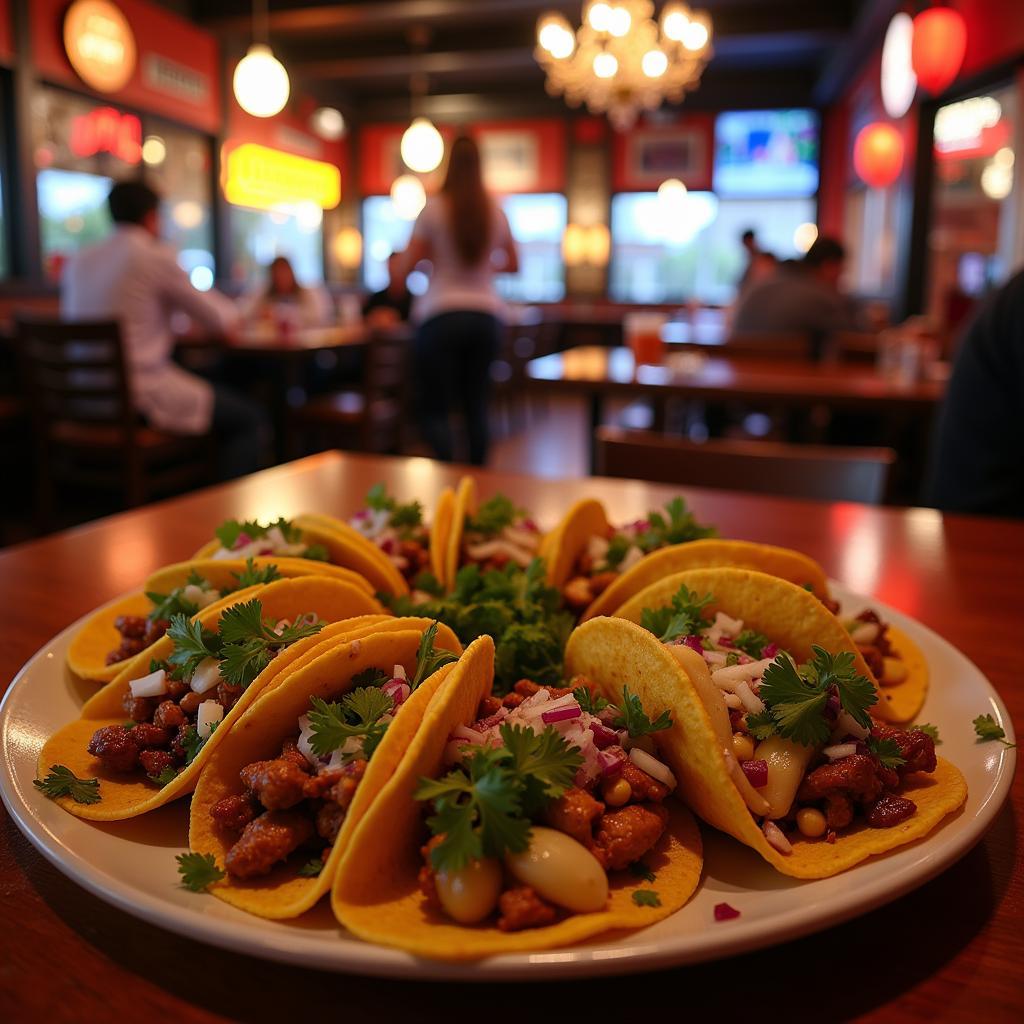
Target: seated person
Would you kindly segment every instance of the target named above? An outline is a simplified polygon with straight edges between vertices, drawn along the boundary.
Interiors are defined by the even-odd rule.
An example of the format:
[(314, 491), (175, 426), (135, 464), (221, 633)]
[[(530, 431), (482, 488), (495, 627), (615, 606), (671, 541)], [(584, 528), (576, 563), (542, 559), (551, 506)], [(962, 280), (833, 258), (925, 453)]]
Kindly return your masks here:
[(372, 326), (388, 326), (409, 320), (413, 298), (407, 286), (405, 277), (401, 273), (402, 254), (393, 251), (388, 259), (389, 284), (384, 288), (370, 295), (366, 300), (363, 307), (363, 317)]
[(160, 240), (159, 195), (148, 186), (135, 180), (114, 184), (107, 200), (115, 231), (103, 241), (78, 251), (66, 264), (61, 283), (61, 317), (66, 320), (119, 320), (128, 368), (133, 402), (141, 416), (155, 429), (189, 436), (210, 433), (215, 436), (221, 476), (226, 479), (258, 469), (271, 429), (263, 409), (234, 391), (188, 372), (173, 361), (175, 340), (171, 326), (171, 316), (182, 312), (214, 334), (230, 336), (237, 327), (238, 312), (233, 302), (214, 290), (200, 291), (193, 287), (186, 272), (177, 263), (174, 251)]
[(284, 325), (296, 329), (328, 326), (333, 321), (333, 312), (330, 298), (321, 286), (303, 286), (299, 284), (290, 261), (285, 256), (277, 256), (269, 265), (267, 286), (249, 297), (246, 303), (245, 316), (250, 322), (269, 321), (277, 325)]

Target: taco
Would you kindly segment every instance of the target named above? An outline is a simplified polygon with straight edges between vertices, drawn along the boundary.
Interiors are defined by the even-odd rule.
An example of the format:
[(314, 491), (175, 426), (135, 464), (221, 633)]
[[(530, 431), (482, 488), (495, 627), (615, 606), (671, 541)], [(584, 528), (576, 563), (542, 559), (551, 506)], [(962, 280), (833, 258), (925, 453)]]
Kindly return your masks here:
[(396, 769), (407, 747), (413, 742), (433, 696), (446, 679), (462, 648), (449, 633), (450, 647), (436, 646), (437, 624), (425, 624), (422, 630), (406, 629), (376, 633), (334, 644), (325, 656), (299, 670), (255, 701), (208, 759), (190, 804), (189, 844), (193, 853), (212, 857), (225, 874), (208, 890), (223, 900), (259, 916), (278, 919), (299, 916), (329, 890), (338, 865), (356, 826)]
[(377, 592), (396, 594), (408, 593), (408, 588), (402, 576), (378, 548), (346, 523), (333, 517), (316, 514), (304, 514), (289, 520), (281, 518), (270, 524), (262, 524), (256, 521), (227, 520), (215, 530), (215, 537), (196, 552), (193, 558), (231, 559), (252, 556), (299, 557), (341, 566), (352, 570), (366, 578)]
[(354, 571), (314, 560), (292, 557), (250, 556), (244, 559), (199, 559), (167, 566), (150, 575), (141, 592), (128, 595), (106, 605), (90, 615), (73, 637), (66, 656), (69, 669), (81, 678), (105, 682), (110, 681), (124, 668), (127, 661), (138, 656), (141, 664), (148, 664), (146, 650), (164, 635), (172, 615), (181, 612), (192, 615), (232, 593), (250, 586), (303, 575), (322, 575), (344, 580), (372, 596), (373, 588), (367, 580)]
[[(625, 602), (646, 588), (680, 571), (702, 568), (734, 567), (751, 569), (787, 580), (810, 591), (831, 611), (839, 614), (839, 604), (831, 597), (825, 572), (812, 558), (790, 549), (745, 541), (708, 539), (663, 548), (644, 557), (612, 581), (584, 612), (580, 622), (602, 615), (614, 615)], [(904, 722), (914, 720), (923, 705), (929, 684), (929, 669), (923, 654), (911, 638), (881, 618), (874, 610), (869, 608), (854, 616), (839, 616), (858, 648), (880, 689), (880, 700), (875, 712), (887, 721)], [(669, 597), (678, 586), (665, 583), (661, 592)]]
[(443, 552), (451, 522), (455, 498), (450, 488), (443, 491), (429, 528), (424, 521), (423, 505), (417, 500), (402, 504), (388, 494), (383, 484), (376, 484), (368, 493), (363, 507), (350, 518), (349, 525), (379, 548), (401, 574), (410, 587), (415, 587), (417, 579), (426, 572), (440, 579), (437, 570), (443, 563)]
[[(568, 945), (614, 929), (646, 927), (684, 905), (699, 883), (702, 863), (700, 834), (688, 811), (665, 800), (675, 782), (668, 768), (645, 750), (640, 718), (648, 730), (657, 726), (634, 701), (632, 723), (639, 733), (628, 755), (615, 728), (617, 710), (595, 707), (592, 692), (541, 687), (523, 680), (503, 701), (490, 696), (495, 649), (486, 635), (468, 647), (430, 707), (423, 724), (393, 776), (356, 828), (335, 878), (331, 904), (341, 924), (360, 937), (431, 958), (461, 960)], [(416, 855), (428, 831), (433, 835)]]
[(456, 493), (452, 522), (447, 538), (443, 577), (439, 581), (446, 591), (454, 587), (457, 573), (462, 566), (473, 564), (483, 570), (504, 568), (511, 564), (525, 569), (540, 553), (543, 536), (533, 519), (506, 496), (499, 494), (479, 504), (475, 480), (463, 476)]
[(246, 588), (190, 618), (182, 612), (173, 616), (167, 634), (153, 646), (147, 666), (128, 666), (83, 705), (81, 717), (56, 733), (44, 745), (39, 762), (40, 775), (59, 767), (80, 778), (93, 776), (99, 784), (99, 800), (83, 803), (62, 795), (58, 800), (73, 815), (100, 820), (117, 820), (138, 815), (192, 791), (204, 761), (258, 694), (287, 675), (291, 665), (315, 644), (324, 624), (381, 611), (375, 599), (350, 583), (325, 577), (307, 576)]
[(674, 725), (657, 736), (658, 748), (678, 780), (680, 796), (706, 821), (751, 847), (783, 874), (801, 878), (827, 877), (925, 836), (964, 804), (968, 790), (961, 773), (935, 754), (933, 739), (923, 731), (897, 729), (872, 718), (878, 698), (863, 659), (841, 625), (813, 595), (792, 583), (754, 571), (726, 568), (683, 572), (672, 578), (677, 589), (668, 599), (659, 584), (640, 593), (620, 608), (618, 618), (596, 618), (576, 628), (566, 648), (566, 669), (596, 683), (608, 699), (618, 700), (629, 687), (643, 702), (667, 707)]
[(630, 570), (652, 551), (713, 536), (716, 529), (698, 524), (680, 496), (668, 502), (664, 512), (653, 510), (644, 518), (616, 528), (610, 523), (603, 505), (594, 499), (584, 499), (573, 505), (545, 543), (544, 557), (547, 561), (549, 582), (561, 591), (566, 606), (577, 614), (586, 611), (603, 592), (615, 582), (620, 575)]

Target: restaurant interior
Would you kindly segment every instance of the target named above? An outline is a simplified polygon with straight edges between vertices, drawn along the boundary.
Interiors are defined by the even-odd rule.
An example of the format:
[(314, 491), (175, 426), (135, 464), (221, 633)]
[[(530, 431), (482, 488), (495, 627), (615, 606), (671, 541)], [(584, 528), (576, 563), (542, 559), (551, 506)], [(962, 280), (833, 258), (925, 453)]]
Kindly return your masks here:
[[(610, 974), (648, 971), (645, 1007), (720, 1009), (736, 996), (757, 1013), (756, 979), (789, 977), (779, 1017), (884, 1020), (1023, 1020), (1021, 782), (1014, 783), (1013, 715), (1024, 715), (1017, 657), (1024, 523), (1024, 0), (0, 0), (0, 620), (4, 621), (0, 721), (0, 888), (26, 931), (0, 935), (0, 953), (22, 980), (0, 977), (0, 1018), (14, 1022), (103, 1019), (262, 1020), (290, 1012), (336, 1013), (344, 990), (356, 1012), (439, 1020), (486, 995), (489, 1017), (523, 1020), (519, 992), (574, 1016)], [(716, 571), (787, 582), (789, 615), (838, 615), (851, 667), (901, 733), (850, 707), (838, 661), (788, 668), (801, 694), (834, 672), (815, 699), (830, 718), (812, 765), (859, 758), (904, 783), (906, 736), (926, 737), (936, 781), (873, 800), (862, 835), (892, 834), (885, 816), (917, 810), (898, 854), (873, 839), (848, 862), (833, 798), (755, 827), (752, 841), (690, 793), (706, 858), (668, 921), (651, 932), (567, 931), (533, 949), (516, 920), (546, 921), (533, 888), (479, 942), (388, 934), (402, 913), (366, 901), (372, 887), (397, 885), (377, 800), (345, 842), (379, 864), (333, 881), (330, 846), (301, 881), (325, 879), (298, 924), (223, 892), (220, 852), (191, 877), (182, 865), (207, 855), (194, 816), (217, 760), (261, 706), (309, 669), (304, 656), (245, 710), (253, 686), (323, 626), (352, 658), (382, 642), (383, 616), (416, 617), (424, 641), (384, 685), (393, 717), (361, 755), (362, 770), (430, 680), (455, 679), (493, 636), (495, 689), (448, 739), (484, 743), (487, 727), (552, 690), (544, 724), (580, 715), (657, 791), (688, 793), (686, 769), (665, 753), (673, 719), (643, 718), (643, 745), (615, 704), (567, 682), (570, 663), (614, 674), (622, 647), (602, 658), (577, 648), (618, 624), (683, 646), (725, 693), (718, 752), (752, 812), (776, 762), (754, 751), (783, 737), (796, 705), (771, 704), (769, 674), (723, 684), (719, 673), (773, 662), (780, 648), (741, 588), (708, 625), (695, 599)], [(230, 591), (205, 582), (194, 566), (241, 565), (231, 586), (259, 596), (344, 587), (343, 612), (283, 606), (249, 638), (261, 670), (218, 705), (195, 680), (212, 664), (214, 694), (233, 687), (202, 616)], [(149, 814), (93, 812), (118, 783), (96, 737), (112, 729), (147, 772), (137, 788), (188, 795)], [(60, 728), (123, 683), (130, 690), (78, 761), (49, 753)], [(671, 856), (656, 874), (632, 855), (632, 911), (669, 904)], [(773, 872), (800, 841), (834, 844), (835, 869)], [(315, 782), (328, 757), (309, 741), (322, 689), (292, 750)], [(637, 598), (684, 576), (663, 623)], [(193, 660), (153, 653), (192, 617)], [(107, 616), (97, 669), (80, 668), (89, 622)], [(428, 844), (420, 878), (455, 920)], [(903, 716), (897, 690), (919, 671), (932, 682)], [(602, 813), (624, 798), (600, 749)], [(479, 840), (469, 863), (524, 878)], [(437, 797), (435, 849), (455, 833), (454, 811)], [(721, 542), (711, 567), (678, 551)], [(636, 1014), (625, 981), (607, 1009)], [(846, 969), (872, 947), (885, 970)], [(168, 566), (176, 588), (164, 603), (153, 580)], [(576, 987), (520, 988), (525, 981), (581, 978)], [(267, 561), (325, 563), (281, 576)], [(198, 985), (177, 973), (209, 957)], [(501, 611), (478, 612), (499, 583)]]

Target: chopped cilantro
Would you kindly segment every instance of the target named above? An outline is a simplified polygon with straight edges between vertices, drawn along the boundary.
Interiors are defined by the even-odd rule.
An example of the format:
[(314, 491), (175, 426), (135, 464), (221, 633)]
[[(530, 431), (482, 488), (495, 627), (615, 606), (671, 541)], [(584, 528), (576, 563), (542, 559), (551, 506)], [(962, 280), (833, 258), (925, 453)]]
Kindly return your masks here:
[(319, 561), (324, 563), (330, 562), (330, 554), (326, 546), (321, 544), (315, 544), (311, 545), (307, 545), (301, 557), (307, 560)]
[(180, 735), (180, 739), (181, 745), (185, 753), (185, 765), (188, 766), (192, 763), (201, 751), (206, 740), (200, 737), (196, 728), (190, 725), (183, 730)]
[(652, 723), (642, 706), (638, 695), (630, 693), (628, 686), (624, 686), (622, 706), (618, 716), (613, 721), (613, 727), (617, 729), (625, 728), (633, 738), (672, 728), (672, 720), (668, 710), (664, 710)]
[(148, 778), (157, 785), (164, 787), (177, 778), (178, 772), (172, 767), (167, 767), (156, 775), (149, 775)]
[(757, 740), (764, 740), (775, 734), (777, 730), (777, 724), (771, 710), (766, 709), (764, 712), (748, 714), (746, 718), (746, 728), (753, 738)]
[(380, 687), (392, 678), (385, 670), (373, 667), (370, 667), (353, 676), (351, 682), (353, 690), (362, 687)]
[(435, 597), (443, 597), (443, 588), (434, 574), (428, 571), (421, 571), (415, 578), (413, 582), (413, 588), (417, 590)]
[(573, 688), (573, 695), (582, 710), (595, 716), (605, 709), (610, 706), (608, 701), (600, 695), (583, 686)]
[(388, 496), (384, 482), (378, 482), (368, 491), (365, 501), (367, 507), (376, 511), (390, 511), (394, 504), (394, 500)]
[(224, 877), (224, 871), (217, 866), (214, 854), (185, 853), (177, 856), (178, 872), (181, 877), (181, 885), (190, 891), (198, 893), (204, 891), (213, 883)]
[(63, 765), (52, 765), (46, 778), (33, 780), (33, 785), (50, 799), (69, 795), (74, 802), (81, 804), (95, 804), (101, 800), (99, 779), (79, 779), (70, 769)]
[(237, 581), (233, 589), (238, 590), (255, 585), (270, 583), (282, 577), (276, 565), (270, 564), (260, 567), (256, 566), (251, 556), (246, 559), (245, 568), (239, 573), (231, 573)]
[(726, 654), (725, 666), (730, 667), (740, 663), (740, 657), (737, 651), (731, 651)]
[(665, 509), (667, 517), (656, 511), (650, 512), (647, 517), (648, 527), (637, 539), (638, 546), (646, 553), (662, 547), (686, 542), (716, 535), (715, 527), (699, 525), (681, 497), (677, 497), (668, 503)]
[(682, 637), (698, 633), (710, 624), (704, 614), (704, 609), (714, 600), (713, 595), (707, 594), (701, 599), (683, 584), (673, 596), (669, 605), (655, 609), (642, 609), (640, 626), (655, 634), (663, 643)]
[(523, 513), (509, 498), (501, 494), (497, 494), (479, 506), (475, 514), (466, 518), (465, 527), (466, 531), (492, 536), (499, 533), (505, 528), (512, 525)]
[(634, 861), (629, 866), (630, 873), (635, 877), (641, 879), (650, 883), (654, 882), (656, 877), (654, 872), (642, 861)]
[(905, 764), (906, 760), (902, 757), (899, 745), (892, 739), (877, 739), (870, 735), (867, 740), (867, 746), (870, 753), (886, 768), (895, 769)]
[(661, 902), (659, 894), (653, 890), (641, 890), (633, 891), (632, 899), (636, 906), (661, 907)]
[(218, 658), (222, 644), (220, 636), (215, 632), (205, 629), (201, 623), (179, 613), (172, 618), (166, 635), (173, 641), (174, 649), (167, 659), (170, 664), (179, 668), (183, 676), (189, 677), (193, 674), (200, 663), (208, 658)]
[(415, 672), (409, 683), (411, 690), (416, 690), (421, 683), (443, 666), (458, 660), (458, 656), (447, 649), (435, 649), (434, 644), (436, 637), (438, 624), (435, 620), (424, 632), (419, 645)]
[(395, 709), (392, 697), (375, 686), (364, 686), (346, 693), (340, 701), (329, 703), (318, 697), (311, 697), (308, 716), (311, 729), (310, 745), (314, 753), (320, 756), (329, 754), (341, 747), (351, 738), (359, 738), (361, 742), (361, 755), (369, 759), (387, 730), (388, 723), (381, 720)]
[(745, 629), (733, 640), (734, 646), (756, 660), (761, 659), (761, 650), (770, 643), (765, 635), (749, 629)]
[(909, 731), (919, 731), (929, 736), (937, 746), (942, 742), (940, 737), (938, 727), (929, 723), (922, 724), (916, 724), (909, 727)]
[(299, 877), (310, 878), (318, 877), (321, 873), (325, 865), (323, 860), (319, 858), (314, 858), (309, 860), (299, 868), (297, 873)]
[(980, 741), (997, 740), (1010, 749), (1017, 745), (1005, 740), (1005, 732), (990, 713), (984, 715), (980, 715), (973, 720), (974, 730)]
[[(783, 737), (807, 746), (824, 743), (830, 735), (832, 724), (824, 714), (830, 695), (837, 695), (842, 708), (861, 726), (869, 729), (872, 722), (866, 709), (878, 701), (872, 682), (856, 672), (853, 653), (844, 652), (834, 655), (813, 644), (814, 658), (799, 670), (788, 656), (781, 654), (768, 666), (762, 678), (759, 694), (761, 700), (765, 703), (777, 730)], [(763, 724), (763, 716), (757, 715), (758, 725)]]
[(621, 565), (632, 546), (632, 542), (630, 538), (624, 534), (617, 533), (611, 539), (603, 560), (606, 565), (611, 569), (617, 569)]
[(154, 606), (147, 616), (151, 620), (170, 620), (174, 615), (183, 614), (190, 617), (196, 614), (199, 609), (196, 603), (187, 599), (183, 596), (184, 588), (176, 588), (167, 594), (145, 591), (146, 596)]

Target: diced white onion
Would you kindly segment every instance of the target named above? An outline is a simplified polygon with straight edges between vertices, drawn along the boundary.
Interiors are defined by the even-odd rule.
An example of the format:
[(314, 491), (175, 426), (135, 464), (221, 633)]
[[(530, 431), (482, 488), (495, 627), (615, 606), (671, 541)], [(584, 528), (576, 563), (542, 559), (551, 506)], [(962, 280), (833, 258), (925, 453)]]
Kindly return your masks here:
[(850, 715), (845, 711), (840, 711), (836, 724), (836, 733), (840, 736), (851, 735), (860, 740), (865, 740), (870, 733), (870, 729), (862, 726)]
[(273, 627), (272, 631), (275, 635), (280, 636), (284, 633), (287, 628), (291, 625), (290, 620), (286, 619), (281, 619)]
[(540, 544), (540, 534), (520, 527), (509, 526), (504, 528), (502, 536), (513, 544), (521, 549), (535, 553)]
[(274, 526), (268, 530), (263, 540), (272, 546), (275, 550), (287, 544), (285, 537), (278, 526)]
[(726, 667), (715, 670), (711, 676), (713, 682), (723, 689), (735, 691), (738, 683), (751, 681), (762, 676), (767, 667), (772, 664), (773, 659), (764, 659), (744, 664), (739, 664)]
[(214, 700), (202, 701), (198, 708), (196, 730), (200, 739), (207, 739), (213, 731), (213, 727), (224, 718), (224, 710), (221, 704)]
[(394, 664), (393, 669), (392, 678), (404, 681), (409, 680), (404, 666), (400, 664)]
[(291, 556), (300, 557), (306, 553), (307, 545), (300, 542), (290, 543), (281, 545), (275, 548), (274, 553), (280, 556)]
[(707, 664), (718, 667), (724, 667), (727, 662), (727, 655), (725, 652), (709, 650), (704, 650), (703, 656)]
[(501, 538), (468, 545), (466, 549), (469, 557), (475, 561), (486, 561), (500, 555), (504, 555), (521, 567), (527, 567), (533, 559), (533, 551), (524, 549)]
[(145, 676), (131, 681), (129, 685), (132, 696), (138, 698), (159, 696), (167, 693), (166, 673), (164, 669), (159, 669)]
[(792, 853), (792, 846), (783, 832), (771, 821), (765, 821), (763, 828), (763, 832), (768, 843), (779, 852), (785, 855)]
[(758, 696), (755, 695), (747, 682), (741, 682), (736, 685), (735, 693), (740, 699), (744, 707), (749, 713), (756, 714), (760, 714), (765, 710), (765, 706)]
[(609, 546), (609, 541), (598, 535), (594, 535), (589, 538), (587, 549), (587, 553), (590, 558), (596, 562), (602, 561), (607, 553)]
[(831, 746), (824, 748), (822, 752), (831, 762), (855, 754), (857, 749), (856, 744), (852, 743), (845, 743)]
[(644, 552), (636, 545), (631, 545), (628, 549), (626, 554), (619, 565), (618, 570), (620, 573), (624, 573), (637, 564), (644, 556)]
[(668, 766), (637, 746), (633, 746), (629, 752), (629, 758), (644, 772), (665, 785), (671, 790), (676, 788), (677, 783), (674, 775)]
[(727, 691), (722, 691), (722, 695), (725, 703), (728, 708), (739, 710), (743, 709), (744, 705), (742, 700), (736, 693)]
[(452, 738), (467, 743), (480, 746), (484, 745), (486, 741), (486, 736), (480, 732), (463, 725), (459, 725), (451, 734)]
[(191, 689), (195, 692), (201, 694), (205, 693), (220, 683), (222, 679), (220, 672), (220, 663), (214, 658), (207, 658), (200, 662), (193, 674), (190, 684)]
[(730, 617), (725, 612), (717, 611), (713, 627), (719, 629), (719, 634), (733, 638), (741, 632), (743, 628), (743, 620)]
[(856, 626), (850, 633), (851, 638), (855, 644), (871, 644), (877, 639), (879, 632), (879, 627), (877, 623), (869, 622), (863, 622)]

